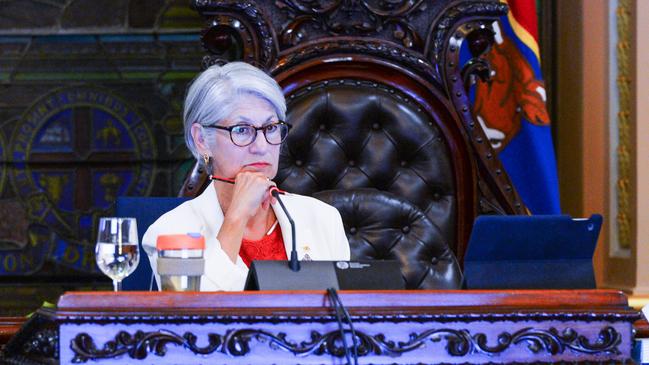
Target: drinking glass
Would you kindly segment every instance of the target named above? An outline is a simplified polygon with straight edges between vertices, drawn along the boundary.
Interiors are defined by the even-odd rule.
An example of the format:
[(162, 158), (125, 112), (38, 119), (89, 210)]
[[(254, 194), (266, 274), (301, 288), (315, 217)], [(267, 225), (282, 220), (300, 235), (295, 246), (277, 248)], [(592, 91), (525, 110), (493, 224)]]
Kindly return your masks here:
[(106, 217), (102, 217), (99, 222), (97, 243), (95, 250), (97, 264), (101, 271), (113, 280), (114, 291), (121, 291), (121, 281), (135, 270), (139, 262), (139, 250), (136, 218)]

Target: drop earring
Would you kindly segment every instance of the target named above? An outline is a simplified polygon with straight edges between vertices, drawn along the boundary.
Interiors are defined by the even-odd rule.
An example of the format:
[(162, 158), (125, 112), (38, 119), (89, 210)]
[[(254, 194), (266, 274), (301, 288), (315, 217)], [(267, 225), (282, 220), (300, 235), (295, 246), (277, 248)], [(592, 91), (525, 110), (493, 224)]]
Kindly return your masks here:
[(202, 157), (205, 168), (206, 171), (208, 175), (211, 175), (212, 173), (212, 167), (210, 163), (211, 157), (206, 152)]

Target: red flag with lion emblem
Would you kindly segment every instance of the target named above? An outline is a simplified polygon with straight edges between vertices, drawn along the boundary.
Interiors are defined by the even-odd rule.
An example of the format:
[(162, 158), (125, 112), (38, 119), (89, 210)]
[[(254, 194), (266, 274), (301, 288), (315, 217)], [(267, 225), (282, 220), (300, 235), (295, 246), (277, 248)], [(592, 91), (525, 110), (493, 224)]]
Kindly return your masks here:
[(510, 12), (494, 24), (496, 42), (487, 57), (493, 69), (491, 82), (479, 82), (474, 91), (474, 113), (500, 158), (521, 197), (533, 214), (560, 214), (558, 183), (555, 156), (552, 141), (549, 116), (546, 107), (546, 93), (541, 73), (538, 43), (537, 17), (535, 0), (500, 0), (509, 4)]

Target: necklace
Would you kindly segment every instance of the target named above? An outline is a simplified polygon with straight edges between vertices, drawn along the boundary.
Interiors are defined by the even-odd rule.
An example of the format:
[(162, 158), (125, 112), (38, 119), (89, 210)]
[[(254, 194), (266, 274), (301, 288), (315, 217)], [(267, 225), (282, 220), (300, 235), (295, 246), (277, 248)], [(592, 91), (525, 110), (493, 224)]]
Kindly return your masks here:
[(278, 220), (276, 218), (275, 221), (273, 224), (267, 232), (266, 234), (267, 236), (271, 234), (274, 230), (278, 224)]
[(266, 228), (267, 226), (268, 228), (267, 232), (266, 230), (266, 235), (270, 235), (276, 226), (278, 222), (278, 221), (271, 207), (268, 212)]

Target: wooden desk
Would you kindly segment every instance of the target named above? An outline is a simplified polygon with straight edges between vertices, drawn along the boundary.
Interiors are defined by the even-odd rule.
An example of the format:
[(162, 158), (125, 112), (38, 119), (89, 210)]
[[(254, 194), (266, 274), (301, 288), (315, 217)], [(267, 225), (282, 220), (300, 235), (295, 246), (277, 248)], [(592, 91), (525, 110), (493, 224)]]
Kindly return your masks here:
[[(344, 362), (344, 350), (334, 313), (323, 291), (294, 292), (193, 293), (109, 292), (67, 293), (61, 297), (56, 310), (44, 309), (38, 312), (6, 346), (3, 360), (15, 363), (125, 363), (186, 364), (215, 363), (338, 364)], [(604, 362), (630, 363), (634, 321), (639, 319), (638, 312), (628, 306), (624, 293), (607, 290), (550, 291), (523, 290), (519, 291), (341, 291), (340, 297), (352, 317), (358, 341), (359, 364), (459, 363)]]

